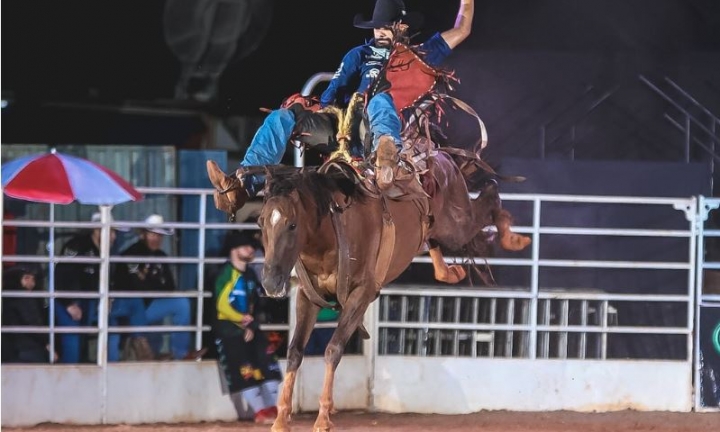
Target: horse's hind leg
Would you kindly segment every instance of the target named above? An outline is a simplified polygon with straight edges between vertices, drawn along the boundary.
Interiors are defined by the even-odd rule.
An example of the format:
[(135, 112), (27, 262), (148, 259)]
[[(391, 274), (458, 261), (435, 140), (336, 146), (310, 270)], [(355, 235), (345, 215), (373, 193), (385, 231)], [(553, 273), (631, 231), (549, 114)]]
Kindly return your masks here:
[(296, 296), (297, 302), (296, 308), (297, 320), (293, 337), (288, 349), (288, 360), (286, 372), (279, 397), (278, 406), (278, 415), (271, 429), (272, 432), (290, 432), (289, 422), (292, 411), (292, 396), (297, 372), (302, 362), (304, 354), (304, 350), (316, 321), (318, 313), (320, 308), (308, 300), (302, 289), (299, 289)]
[(316, 421), (313, 427), (313, 432), (325, 432), (332, 431), (333, 425), (330, 419), (330, 414), (333, 410), (333, 388), (335, 371), (341, 359), (348, 340), (361, 323), (368, 306), (375, 298), (375, 290), (370, 288), (366, 290), (361, 287), (356, 287), (350, 294), (343, 308), (339, 318), (337, 328), (327, 346), (325, 353), (325, 371), (323, 388), (319, 403), (320, 407)]
[(529, 237), (516, 233), (511, 230), (512, 222), (512, 217), (508, 211), (501, 208), (499, 208), (493, 211), (493, 221), (498, 230), (500, 246), (505, 250), (514, 251), (519, 251), (524, 249), (531, 243), (531, 239)]
[(433, 265), (435, 279), (442, 282), (454, 284), (459, 282), (466, 277), (466, 272), (462, 266), (456, 264), (448, 265), (445, 261), (441, 250), (439, 244), (431, 241), (429, 252)]
[(532, 241), (529, 237), (513, 232), (511, 228), (513, 220), (512, 216), (507, 210), (503, 209), (496, 182), (491, 182), (484, 188), (479, 196), (473, 201), (474, 221), (478, 228), (481, 228), (488, 224), (492, 224), (496, 226), (498, 232), (499, 244), (503, 249), (511, 251), (520, 251), (527, 247)]

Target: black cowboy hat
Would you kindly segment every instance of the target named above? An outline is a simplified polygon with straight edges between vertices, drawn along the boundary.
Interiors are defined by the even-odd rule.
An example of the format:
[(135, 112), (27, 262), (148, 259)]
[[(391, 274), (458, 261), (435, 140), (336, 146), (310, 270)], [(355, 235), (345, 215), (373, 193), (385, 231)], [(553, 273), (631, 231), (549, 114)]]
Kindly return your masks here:
[(233, 249), (238, 247), (247, 245), (251, 246), (255, 249), (259, 249), (263, 246), (258, 238), (259, 233), (255, 232), (236, 230), (227, 233), (225, 239), (223, 247), (224, 256), (226, 255)]
[(355, 16), (353, 25), (358, 28), (368, 29), (372, 29), (385, 27), (397, 22), (401, 22), (413, 28), (417, 28), (422, 25), (423, 19), (422, 14), (415, 12), (407, 12), (403, 0), (377, 0), (375, 6), (371, 20), (366, 20), (362, 13)]

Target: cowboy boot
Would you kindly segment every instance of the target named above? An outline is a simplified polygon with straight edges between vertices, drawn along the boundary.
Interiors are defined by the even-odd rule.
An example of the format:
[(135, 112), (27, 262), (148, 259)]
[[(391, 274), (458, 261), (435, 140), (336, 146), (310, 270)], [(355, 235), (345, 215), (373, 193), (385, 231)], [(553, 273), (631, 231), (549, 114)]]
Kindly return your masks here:
[(208, 159), (207, 164), (208, 177), (216, 190), (213, 195), (216, 208), (230, 215), (234, 215), (238, 210), (244, 206), (249, 196), (241, 180), (236, 176), (229, 176), (222, 171), (214, 161)]
[(132, 347), (137, 361), (145, 361), (154, 360), (155, 356), (151, 347), (150, 346), (148, 340), (144, 337), (141, 336), (132, 338)]
[(377, 147), (375, 164), (376, 170), (375, 174), (377, 187), (382, 191), (390, 189), (393, 184), (394, 178), (394, 172), (397, 167), (399, 159), (399, 154), (394, 139), (390, 136), (380, 136)]

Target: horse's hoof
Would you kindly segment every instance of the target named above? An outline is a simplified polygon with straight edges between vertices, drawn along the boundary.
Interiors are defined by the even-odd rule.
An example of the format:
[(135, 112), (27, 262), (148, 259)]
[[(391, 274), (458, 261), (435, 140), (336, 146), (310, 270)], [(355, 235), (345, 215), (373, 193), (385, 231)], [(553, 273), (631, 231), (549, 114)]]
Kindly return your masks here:
[(463, 280), (466, 276), (466, 271), (462, 266), (458, 265), (449, 265), (447, 271), (445, 275), (435, 278), (439, 281), (444, 282), (450, 284), (455, 284)]
[[(330, 415), (319, 412), (318, 417), (315, 422), (313, 428), (313, 432), (330, 432), (334, 430), (334, 425), (330, 419)], [(333, 406), (329, 406), (328, 413), (332, 410)]]
[(531, 243), (531, 239), (529, 237), (520, 235), (515, 232), (500, 239), (500, 244), (503, 249), (510, 251), (519, 251), (524, 249)]
[(278, 415), (273, 423), (271, 428), (271, 432), (290, 432), (291, 428), (289, 425), (290, 420), (290, 416), (282, 417), (279, 413)]
[(465, 278), (467, 273), (463, 267), (459, 265), (451, 265), (447, 267), (447, 271), (440, 274), (436, 273), (434, 278), (438, 281), (450, 284), (455, 284), (459, 282)]
[(449, 279), (448, 283), (454, 284), (459, 282), (465, 278), (467, 273), (463, 267), (459, 265), (449, 265)]
[(334, 426), (331, 422), (327, 425), (317, 425), (313, 426), (313, 432), (331, 432), (334, 430)]
[(282, 425), (278, 425), (274, 424), (273, 425), (271, 428), (271, 432), (291, 432), (291, 428), (286, 424)]

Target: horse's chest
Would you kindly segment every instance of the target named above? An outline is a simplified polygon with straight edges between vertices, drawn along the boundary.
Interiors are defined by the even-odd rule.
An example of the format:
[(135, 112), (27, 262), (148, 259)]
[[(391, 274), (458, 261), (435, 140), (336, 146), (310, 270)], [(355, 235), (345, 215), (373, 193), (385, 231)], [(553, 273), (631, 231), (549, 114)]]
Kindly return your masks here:
[(330, 294), (334, 294), (336, 291), (337, 277), (337, 260), (335, 254), (327, 254), (323, 260), (318, 260), (303, 258), (303, 262), (308, 271), (313, 283), (319, 291)]
[(335, 274), (325, 274), (323, 275), (318, 275), (317, 282), (318, 280), (318, 289), (324, 292), (331, 293), (336, 293), (336, 288), (337, 280)]

